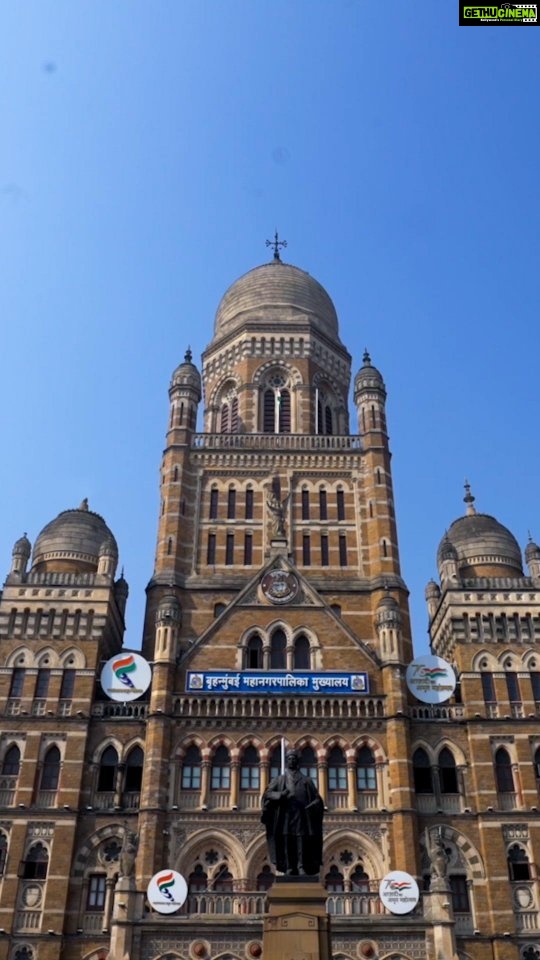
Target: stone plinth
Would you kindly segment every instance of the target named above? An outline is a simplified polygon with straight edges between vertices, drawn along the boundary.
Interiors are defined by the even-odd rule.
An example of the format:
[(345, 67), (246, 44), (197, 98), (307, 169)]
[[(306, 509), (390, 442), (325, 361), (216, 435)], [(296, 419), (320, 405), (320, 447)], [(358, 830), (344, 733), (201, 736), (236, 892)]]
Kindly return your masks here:
[(263, 946), (263, 960), (331, 960), (330, 936), (330, 919), (326, 911), (327, 893), (317, 878), (300, 880), (296, 878), (278, 878), (267, 894), (267, 913), (264, 919)]

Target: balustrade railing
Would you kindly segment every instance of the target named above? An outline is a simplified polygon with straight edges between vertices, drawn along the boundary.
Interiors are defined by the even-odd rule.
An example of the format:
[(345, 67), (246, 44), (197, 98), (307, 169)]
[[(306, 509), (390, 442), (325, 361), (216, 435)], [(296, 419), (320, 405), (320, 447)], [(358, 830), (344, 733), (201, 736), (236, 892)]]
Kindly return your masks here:
[(35, 805), (38, 807), (49, 808), (57, 806), (57, 797), (58, 795), (56, 790), (38, 790), (35, 799)]
[(0, 806), (10, 806), (14, 805), (17, 783), (17, 777), (13, 776), (7, 776), (3, 777), (0, 777)]
[(146, 719), (149, 706), (147, 702), (139, 703), (135, 702), (129, 703), (101, 702), (95, 702), (92, 708), (92, 715), (95, 717), (118, 718), (125, 719)]
[(416, 706), (416, 705), (409, 707), (409, 714), (411, 718), (419, 720), (459, 720), (464, 718), (465, 714), (465, 709), (462, 704), (442, 705), (431, 704), (431, 705)]
[[(189, 917), (211, 915), (261, 915), (265, 913), (266, 905), (266, 892), (224, 892), (202, 891), (195, 893), (190, 893), (179, 915)], [(335, 916), (389, 915), (376, 890), (329, 893), (327, 899), (327, 912)], [(419, 907), (414, 912), (418, 913)]]
[(18, 910), (15, 912), (14, 923), (14, 932), (24, 932), (29, 931), (38, 932), (41, 927), (41, 920), (42, 916), (41, 911), (29, 910)]
[(518, 794), (513, 792), (498, 793), (498, 808), (502, 811), (510, 811), (518, 809)]
[(93, 913), (85, 912), (82, 918), (82, 928), (84, 933), (101, 933), (103, 930), (105, 922), (105, 916), (103, 912), (97, 913)]
[(122, 799), (122, 804), (125, 809), (134, 810), (139, 809), (140, 803), (140, 792), (124, 792)]
[(204, 717), (279, 718), (318, 718), (347, 719), (380, 718), (384, 717), (384, 697), (337, 697), (333, 700), (311, 697), (286, 697), (280, 698), (226, 697), (186, 696), (176, 698), (174, 702), (174, 711), (177, 715), (200, 718)]
[(111, 791), (103, 792), (95, 792), (93, 800), (93, 806), (99, 810), (105, 810), (114, 809), (115, 803), (115, 793)]
[(252, 450), (259, 452), (267, 449), (272, 450), (325, 451), (332, 450), (342, 452), (359, 453), (362, 448), (361, 438), (356, 435), (351, 436), (345, 435), (340, 436), (300, 434), (252, 433), (247, 434), (219, 433), (203, 433), (193, 435), (192, 448), (203, 450), (232, 450), (247, 451)]

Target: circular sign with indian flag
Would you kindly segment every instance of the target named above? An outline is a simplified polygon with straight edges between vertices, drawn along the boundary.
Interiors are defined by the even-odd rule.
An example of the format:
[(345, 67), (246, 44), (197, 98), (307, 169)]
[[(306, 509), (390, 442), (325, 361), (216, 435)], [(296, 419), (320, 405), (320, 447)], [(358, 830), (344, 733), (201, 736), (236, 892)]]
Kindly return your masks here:
[(143, 695), (150, 685), (152, 676), (150, 665), (141, 655), (125, 651), (121, 651), (118, 655), (107, 661), (103, 667), (100, 678), (102, 688), (105, 694), (114, 701), (121, 702), (131, 701)]
[(419, 901), (419, 889), (415, 879), (406, 872), (396, 870), (389, 873), (381, 880), (379, 887), (379, 896), (385, 907), (394, 914), (405, 914), (413, 910)]
[(452, 666), (445, 660), (437, 656), (428, 655), (414, 659), (407, 668), (406, 675), (407, 686), (416, 698), (422, 702), (430, 704), (437, 704), (445, 702), (453, 695), (456, 684), (456, 677)]
[(186, 882), (183, 876), (174, 870), (164, 869), (155, 874), (150, 881), (147, 888), (147, 897), (152, 908), (162, 914), (168, 914), (179, 910), (186, 900), (188, 891)]

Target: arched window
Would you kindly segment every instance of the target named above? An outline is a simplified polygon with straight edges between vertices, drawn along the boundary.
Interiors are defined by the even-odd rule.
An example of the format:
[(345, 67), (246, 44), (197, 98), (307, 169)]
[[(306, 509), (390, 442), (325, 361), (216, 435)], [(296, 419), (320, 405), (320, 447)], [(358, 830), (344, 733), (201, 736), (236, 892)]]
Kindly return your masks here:
[(531, 873), (529, 859), (525, 850), (518, 844), (513, 844), (509, 849), (507, 858), (509, 877), (511, 881), (526, 881), (531, 879)]
[(22, 879), (46, 879), (47, 875), (49, 855), (47, 848), (41, 843), (36, 843), (28, 851), (22, 865)]
[(540, 747), (538, 747), (535, 752), (534, 759), (534, 764), (537, 787), (540, 791)]
[(17, 698), (22, 696), (23, 692), (25, 673), (25, 669), (21, 667), (17, 667), (13, 669), (9, 693), (9, 698)]
[(240, 775), (240, 790), (259, 790), (260, 786), (260, 774), (259, 755), (257, 750), (252, 744), (245, 749), (241, 760)]
[(254, 493), (253, 489), (251, 487), (247, 487), (245, 494), (245, 519), (249, 520), (253, 519)]
[(104, 751), (101, 757), (98, 776), (98, 783), (97, 788), (98, 792), (112, 792), (115, 788), (116, 773), (118, 764), (118, 756), (115, 748), (109, 745)]
[(458, 787), (457, 772), (455, 760), (453, 755), (449, 749), (445, 747), (440, 753), (438, 758), (440, 790), (441, 794), (455, 794), (459, 792)]
[(281, 670), (286, 669), (286, 637), (284, 631), (278, 628), (273, 634), (271, 638), (270, 651), (270, 669)]
[(224, 403), (221, 408), (221, 417), (220, 430), (223, 434), (229, 432), (229, 405), (226, 403)]
[(281, 748), (278, 746), (274, 747), (269, 756), (269, 774), (271, 780), (276, 778), (281, 772)]
[(310, 646), (308, 638), (302, 634), (296, 638), (294, 642), (293, 659), (293, 669), (298, 670), (309, 670), (311, 665), (310, 662)]
[(16, 745), (12, 745), (5, 753), (2, 765), (1, 772), (2, 776), (10, 776), (14, 777), (18, 776), (20, 769), (20, 748)]
[(336, 746), (330, 752), (328, 758), (328, 786), (330, 791), (347, 791), (347, 770), (345, 754), (340, 747)]
[(266, 891), (271, 887), (275, 879), (275, 876), (268, 864), (265, 864), (256, 879), (256, 890), (261, 892)]
[(325, 887), (328, 892), (338, 893), (344, 891), (344, 879), (343, 875), (339, 870), (337, 866), (333, 864), (325, 877)]
[(0, 877), (4, 874), (7, 857), (8, 839), (5, 833), (0, 832)]
[(197, 864), (192, 872), (188, 875), (188, 889), (190, 893), (196, 893), (206, 891), (208, 888), (208, 877), (201, 864)]
[(495, 758), (495, 775), (498, 793), (515, 793), (515, 788), (513, 774), (510, 757), (505, 749), (501, 747), (496, 751)]
[(251, 636), (247, 644), (245, 652), (245, 669), (262, 669), (263, 665), (263, 643), (261, 637), (256, 634)]
[(325, 407), (325, 432), (328, 436), (333, 434), (333, 417), (331, 407), (327, 405)]
[(469, 895), (469, 889), (466, 875), (458, 874), (453, 874), (448, 877), (451, 892), (453, 909), (454, 913), (465, 914), (471, 914)]
[(92, 874), (88, 877), (87, 898), (86, 907), (89, 912), (101, 912), (104, 910), (106, 897), (106, 874)]
[(434, 792), (433, 787), (432, 766), (428, 756), (424, 749), (420, 748), (415, 751), (413, 758), (414, 789), (417, 794), (431, 794)]
[(76, 670), (68, 668), (63, 670), (62, 676), (61, 687), (59, 695), (60, 699), (69, 699), (73, 698)]
[(60, 775), (61, 757), (59, 749), (55, 746), (51, 746), (46, 752), (41, 770), (41, 774), (39, 788), (45, 791), (57, 791)]
[(195, 745), (191, 745), (187, 750), (184, 757), (182, 768), (181, 788), (185, 790), (199, 790), (201, 785), (201, 765), (202, 761), (200, 749)]
[(44, 669), (39, 669), (37, 674), (34, 695), (34, 699), (45, 699), (48, 694), (51, 673), (50, 669), (46, 668)]
[(369, 892), (369, 877), (361, 865), (358, 865), (351, 875), (350, 879), (352, 892)]
[(216, 619), (224, 612), (226, 608), (226, 604), (222, 602), (219, 602), (215, 604), (214, 609), (214, 618), (217, 618)]
[(314, 750), (310, 745), (303, 748), (300, 754), (300, 769), (304, 776), (310, 777), (315, 784), (317, 784), (318, 775), (317, 772), (317, 758)]
[(125, 792), (130, 793), (140, 793), (142, 782), (144, 755), (142, 750), (139, 746), (135, 746), (130, 752), (127, 758), (125, 774)]
[(213, 890), (217, 892), (229, 892), (233, 890), (233, 877), (225, 863), (218, 870), (213, 882)]
[(231, 404), (231, 412), (230, 433), (237, 433), (239, 425), (238, 408), (238, 397), (233, 397)]
[(217, 487), (212, 487), (210, 494), (209, 515), (209, 519), (213, 520), (217, 519), (218, 514), (219, 492)]
[(356, 761), (357, 787), (358, 791), (377, 791), (376, 775), (375, 758), (371, 749), (367, 746), (363, 746), (358, 750)]
[(290, 393), (286, 388), (267, 388), (264, 393), (263, 398), (263, 433), (290, 433), (291, 429), (291, 408)]
[(235, 519), (236, 509), (236, 489), (232, 486), (228, 488), (227, 511), (227, 519)]
[(230, 755), (226, 746), (222, 745), (217, 748), (214, 754), (212, 761), (211, 772), (211, 790), (222, 790), (229, 789), (230, 785)]

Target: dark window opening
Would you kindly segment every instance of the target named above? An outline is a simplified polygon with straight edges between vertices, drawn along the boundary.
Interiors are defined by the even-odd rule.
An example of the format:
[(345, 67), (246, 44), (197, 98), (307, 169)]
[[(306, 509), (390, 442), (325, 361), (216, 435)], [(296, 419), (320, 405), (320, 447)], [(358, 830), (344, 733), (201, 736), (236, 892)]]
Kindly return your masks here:
[(251, 533), (246, 533), (244, 536), (244, 565), (252, 565), (252, 552), (253, 538)]
[(495, 775), (498, 793), (511, 793), (515, 792), (513, 774), (510, 757), (505, 749), (501, 747), (496, 751), (495, 758)]
[(214, 565), (216, 557), (216, 535), (213, 533), (209, 533), (208, 537), (207, 548), (207, 565)]
[(337, 493), (337, 518), (339, 522), (345, 520), (345, 512), (344, 491), (338, 488)]
[(356, 760), (357, 788), (360, 791), (375, 791), (377, 787), (376, 776), (375, 758), (372, 750), (366, 746), (362, 746), (358, 752)]
[(311, 553), (310, 534), (303, 534), (303, 565), (308, 567), (311, 563)]
[(143, 750), (137, 746), (129, 754), (126, 762), (125, 779), (125, 791), (130, 792), (139, 793), (141, 789), (144, 758)]
[(98, 792), (110, 792), (114, 791), (115, 785), (116, 774), (118, 763), (118, 756), (116, 751), (112, 746), (108, 746), (102, 754), (99, 768), (97, 788)]
[(308, 638), (302, 634), (296, 638), (294, 642), (293, 659), (293, 669), (298, 670), (309, 670), (311, 665), (310, 662), (310, 646)]
[(217, 519), (218, 513), (218, 504), (219, 492), (217, 488), (212, 488), (210, 492), (209, 519)]
[(440, 753), (438, 762), (439, 768), (439, 781), (441, 794), (454, 794), (458, 793), (458, 788), (457, 771), (454, 757), (448, 748), (444, 748)]
[(12, 674), (9, 697), (22, 697), (25, 673), (25, 668), (15, 668)]
[(245, 496), (245, 519), (249, 520), (253, 519), (254, 497), (252, 488), (247, 488)]
[(69, 699), (73, 698), (76, 671), (73, 669), (67, 669), (63, 670), (60, 693), (60, 699)]
[(321, 566), (328, 566), (329, 564), (328, 536), (323, 534), (321, 536)]
[(59, 749), (55, 746), (51, 746), (45, 755), (41, 771), (40, 785), (40, 789), (46, 791), (57, 791), (60, 775), (61, 757)]
[(236, 492), (235, 488), (231, 487), (228, 491), (227, 515), (227, 519), (235, 519), (236, 509)]
[(260, 767), (259, 754), (255, 747), (251, 745), (245, 749), (241, 762), (240, 773), (240, 790), (259, 790), (260, 786)]
[(270, 650), (270, 669), (281, 670), (286, 669), (286, 637), (283, 630), (276, 630), (271, 637)]
[(230, 789), (230, 757), (228, 749), (223, 744), (217, 748), (212, 761), (211, 774), (211, 789), (214, 790)]
[(320, 489), (319, 494), (319, 504), (320, 520), (324, 521), (328, 519), (327, 512), (327, 493), (325, 489)]
[(339, 558), (341, 566), (347, 566), (347, 543), (346, 536), (340, 533), (339, 540)]
[(451, 892), (453, 909), (455, 913), (471, 913), (470, 905), (468, 885), (466, 876), (454, 874), (449, 876), (449, 883)]
[(1, 772), (2, 776), (18, 776), (20, 769), (20, 750), (17, 745), (13, 745), (5, 753), (2, 765)]
[(258, 636), (253, 636), (249, 639), (246, 650), (246, 669), (262, 669), (263, 665), (263, 645), (261, 637), (257, 635)]
[(328, 758), (328, 786), (330, 791), (347, 791), (347, 770), (345, 754), (340, 747), (334, 747), (330, 752)]
[(225, 565), (233, 565), (234, 561), (234, 534), (228, 533), (226, 537), (226, 546)]
[(434, 793), (433, 786), (432, 767), (427, 753), (421, 748), (418, 748), (413, 755), (413, 766), (414, 786), (416, 794), (430, 794)]
[(527, 854), (518, 844), (514, 844), (509, 848), (507, 861), (508, 863), (509, 877), (511, 881), (526, 881), (531, 879), (531, 873), (529, 861)]
[(494, 680), (492, 673), (482, 673), (481, 677), (483, 696), (485, 704), (492, 704), (496, 703), (496, 698)]
[(511, 672), (506, 672), (506, 681), (509, 699), (510, 703), (521, 703), (521, 695), (517, 673)]
[(22, 879), (46, 879), (47, 875), (49, 856), (48, 851), (43, 844), (38, 843), (30, 848), (25, 859), (22, 864)]
[(302, 520), (309, 520), (310, 516), (310, 509), (309, 490), (303, 489), (301, 493), (302, 509)]

